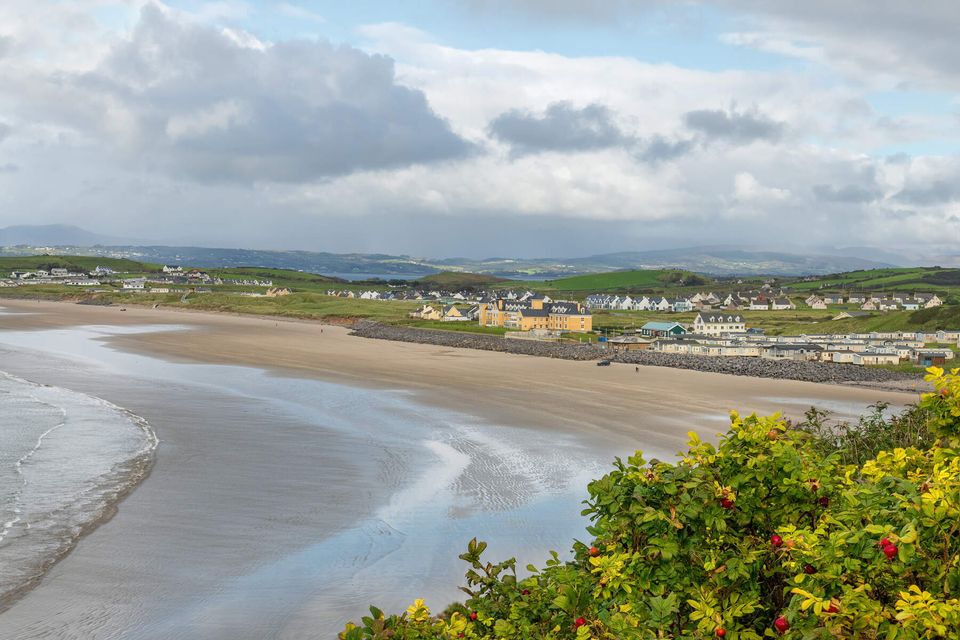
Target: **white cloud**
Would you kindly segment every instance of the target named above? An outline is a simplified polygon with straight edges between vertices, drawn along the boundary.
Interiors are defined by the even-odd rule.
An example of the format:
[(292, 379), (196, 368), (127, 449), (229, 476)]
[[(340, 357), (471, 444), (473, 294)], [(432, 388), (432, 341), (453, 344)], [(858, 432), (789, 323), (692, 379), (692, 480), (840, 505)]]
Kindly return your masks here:
[[(318, 41), (265, 40), (234, 23), (250, 9), (245, 3), (225, 3), (183, 12), (151, 4), (137, 17), (138, 2), (110, 4), (129, 17), (129, 25), (108, 27), (90, 18), (89, 3), (71, 2), (47, 26), (38, 26), (30, 3), (14, 0), (16, 8), (1, 6), (0, 119), (16, 132), (1, 143), (0, 166), (16, 167), (16, 179), (4, 175), (0, 212), (29, 212), (33, 219), (60, 221), (71, 215), (115, 229), (115, 234), (142, 237), (181, 223), (198, 235), (192, 242), (266, 244), (316, 249), (405, 251), (443, 241), (439, 228), (473, 253), (495, 253), (508, 240), (521, 249), (547, 239), (587, 251), (666, 238), (677, 244), (732, 242), (907, 245), (960, 243), (952, 184), (960, 183), (956, 159), (925, 156), (884, 159), (875, 150), (949, 131), (942, 117), (919, 114), (883, 119), (866, 101), (867, 84), (830, 82), (803, 72), (707, 71), (622, 57), (568, 56), (540, 51), (470, 50), (439, 44), (428, 34), (406, 25), (383, 24), (364, 27), (365, 50)], [(736, 43), (831, 65), (838, 55), (826, 40), (804, 38), (764, 14), (765, 21), (727, 38)], [(12, 213), (0, 213), (0, 223), (23, 221)], [(55, 175), (58, 189), (44, 188)]]

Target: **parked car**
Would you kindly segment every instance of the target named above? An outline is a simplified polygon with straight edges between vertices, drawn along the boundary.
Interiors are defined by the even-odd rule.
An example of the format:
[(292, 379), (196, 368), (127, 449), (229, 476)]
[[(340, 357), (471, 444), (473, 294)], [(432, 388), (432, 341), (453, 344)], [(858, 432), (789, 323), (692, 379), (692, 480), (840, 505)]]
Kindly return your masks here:
[(611, 365), (611, 361), (609, 360), (601, 360), (597, 362), (597, 366), (609, 366)]

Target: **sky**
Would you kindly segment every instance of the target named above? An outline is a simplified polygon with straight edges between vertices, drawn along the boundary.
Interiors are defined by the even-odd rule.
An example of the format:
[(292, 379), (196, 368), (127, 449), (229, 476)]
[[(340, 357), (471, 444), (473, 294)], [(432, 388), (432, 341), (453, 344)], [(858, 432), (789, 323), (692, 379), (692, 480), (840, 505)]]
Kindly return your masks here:
[(813, 252), (844, 247), (870, 247), (916, 256), (960, 255), (960, 11), (954, 0), (907, 3), (895, 0), (687, 0), (406, 0), (349, 2), (289, 0), (4, 0), (0, 5), (0, 225), (68, 223), (106, 235), (163, 244), (467, 257), (555, 257), (703, 245)]

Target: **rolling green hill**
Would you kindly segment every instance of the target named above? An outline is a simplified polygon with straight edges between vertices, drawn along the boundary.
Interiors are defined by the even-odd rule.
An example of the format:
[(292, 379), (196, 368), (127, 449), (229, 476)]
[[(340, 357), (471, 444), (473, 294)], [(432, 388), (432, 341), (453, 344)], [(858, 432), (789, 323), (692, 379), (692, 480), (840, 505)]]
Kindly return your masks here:
[(688, 271), (674, 270), (632, 270), (590, 274), (530, 284), (548, 290), (563, 292), (627, 292), (649, 290), (659, 290), (677, 287), (707, 285), (712, 281), (705, 277)]
[(954, 269), (934, 267), (912, 267), (910, 268), (896, 268), (876, 269), (835, 274), (812, 280), (803, 280), (791, 282), (789, 286), (797, 291), (827, 290), (841, 291), (882, 290), (900, 291), (913, 290), (924, 292), (960, 292), (960, 269)]
[(877, 331), (935, 331), (941, 329), (953, 329), (960, 328), (960, 307), (952, 305), (914, 311), (906, 311), (882, 313), (866, 317), (789, 325), (779, 327), (777, 332), (785, 334), (866, 332)]
[(507, 279), (487, 274), (481, 274), (466, 272), (445, 271), (439, 273), (433, 274), (420, 278), (418, 282), (425, 285), (437, 286), (451, 289), (475, 287), (482, 287), (504, 283), (509, 283), (514, 282)]
[(57, 268), (66, 268), (76, 271), (87, 272), (94, 269), (98, 266), (108, 267), (118, 272), (131, 273), (145, 273), (158, 272), (162, 269), (160, 265), (116, 258), (77, 256), (60, 256), (41, 255), (31, 256), (0, 257), (0, 275), (4, 275), (10, 271), (19, 270), (25, 271), (29, 270)]

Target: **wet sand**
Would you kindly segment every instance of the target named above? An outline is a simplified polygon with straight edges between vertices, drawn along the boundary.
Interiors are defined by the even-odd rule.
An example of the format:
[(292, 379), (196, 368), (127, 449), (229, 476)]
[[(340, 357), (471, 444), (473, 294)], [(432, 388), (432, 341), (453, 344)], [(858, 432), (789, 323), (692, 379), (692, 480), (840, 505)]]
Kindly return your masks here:
[(622, 365), (600, 368), (591, 363), (350, 337), (349, 329), (312, 322), (160, 309), (97, 307), (59, 303), (0, 301), (0, 305), (32, 315), (0, 317), (0, 329), (65, 327), (87, 324), (187, 324), (193, 330), (149, 333), (111, 338), (108, 343), (115, 348), (181, 361), (244, 365), (271, 369), (283, 375), (307, 376), (377, 388), (401, 388), (416, 392), (421, 400), (442, 407), (468, 410), (523, 426), (587, 434), (621, 445), (632, 441), (658, 451), (676, 451), (686, 440), (686, 432), (725, 417), (728, 411), (772, 413), (778, 411), (797, 418), (814, 402), (843, 416), (856, 416), (869, 404), (880, 401), (901, 405), (916, 401), (918, 395), (875, 389), (745, 377), (665, 368)]
[[(449, 562), (473, 532), (492, 540), (491, 558), (526, 553), (522, 562), (542, 562), (549, 547), (565, 551), (584, 523), (576, 523), (580, 496), (566, 487), (602, 472), (611, 458), (640, 448), (663, 459), (681, 448), (690, 429), (707, 436), (723, 430), (727, 410), (801, 413), (813, 403), (852, 416), (873, 402), (910, 403), (916, 396), (865, 389), (674, 370), (575, 362), (355, 338), (344, 329), (314, 323), (174, 311), (0, 300), (0, 366), (27, 378), (101, 396), (146, 418), (161, 439), (152, 475), (121, 504), (116, 516), (91, 534), (33, 590), (0, 617), (0, 638), (244, 639), (333, 637), (345, 617), (360, 614), (371, 600), (395, 610), (424, 595), (437, 608), (453, 597), (462, 569)], [(5, 334), (34, 349), (2, 349)], [(115, 327), (89, 335), (79, 326)], [(150, 324), (150, 333), (131, 332)]]

